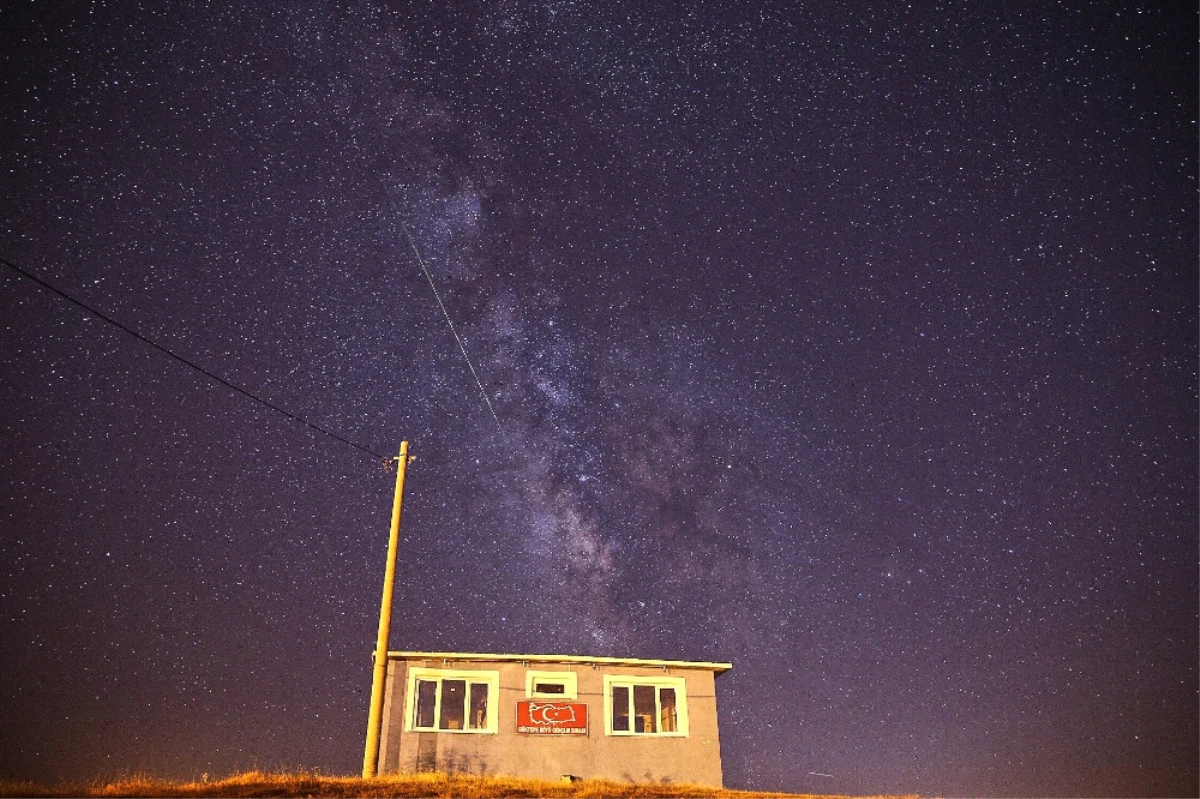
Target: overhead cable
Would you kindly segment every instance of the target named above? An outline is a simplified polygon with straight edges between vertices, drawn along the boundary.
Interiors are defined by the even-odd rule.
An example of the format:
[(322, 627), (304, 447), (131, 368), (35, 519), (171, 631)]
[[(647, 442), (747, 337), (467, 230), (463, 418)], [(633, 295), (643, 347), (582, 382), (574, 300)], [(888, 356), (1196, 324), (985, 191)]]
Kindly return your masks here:
[(383, 462), (388, 462), (388, 458), (351, 441), (344, 437), (274, 404), (229, 381), (165, 347), (100, 311), (79, 300), (44, 280), (19, 267), (6, 259), (0, 258), (1, 263), (53, 293), (165, 354), (230, 389), (316, 431), (346, 444)]

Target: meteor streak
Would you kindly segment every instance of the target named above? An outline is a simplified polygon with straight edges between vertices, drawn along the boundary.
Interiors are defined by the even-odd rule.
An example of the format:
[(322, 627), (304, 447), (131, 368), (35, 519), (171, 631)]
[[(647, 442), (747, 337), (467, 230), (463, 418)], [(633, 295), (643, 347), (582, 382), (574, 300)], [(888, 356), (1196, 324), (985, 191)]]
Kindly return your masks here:
[(497, 415), (471, 361), (464, 344), (455, 327), (421, 255), (406, 225), (401, 220), (400, 225), (407, 239), (420, 267), (430, 286), (441, 310), (455, 339), (484, 400), (499, 430), (503, 432)]

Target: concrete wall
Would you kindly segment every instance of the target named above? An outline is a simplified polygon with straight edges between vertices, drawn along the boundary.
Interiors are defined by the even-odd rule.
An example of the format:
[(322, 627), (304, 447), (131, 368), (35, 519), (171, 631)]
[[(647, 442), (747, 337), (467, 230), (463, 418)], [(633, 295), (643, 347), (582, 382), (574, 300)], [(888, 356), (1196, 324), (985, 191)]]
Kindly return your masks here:
[[(521, 662), (406, 660), (389, 661), (379, 773), (407, 773), (430, 771), (539, 778), (557, 781), (563, 775), (644, 783), (689, 783), (719, 787), (722, 783), (714, 675), (709, 669), (612, 666), (608, 665), (531, 663), (528, 667)], [(491, 670), (500, 672), (500, 695), (490, 700), (498, 717), (497, 734), (464, 734), (404, 731), (407, 678), (409, 665), (434, 668)], [(689, 724), (687, 737), (605, 735), (604, 674), (653, 677), (684, 677)], [(589, 730), (587, 735), (534, 735), (517, 733), (516, 704), (526, 698), (526, 671), (573, 671), (578, 676), (578, 701), (588, 704)]]

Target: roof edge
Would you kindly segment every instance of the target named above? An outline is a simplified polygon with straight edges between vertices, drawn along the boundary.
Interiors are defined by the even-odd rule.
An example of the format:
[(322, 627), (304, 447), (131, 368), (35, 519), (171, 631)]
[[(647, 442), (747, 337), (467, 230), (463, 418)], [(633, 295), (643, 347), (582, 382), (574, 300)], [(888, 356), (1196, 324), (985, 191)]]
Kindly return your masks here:
[(422, 659), (467, 660), (502, 662), (524, 661), (541, 663), (548, 662), (583, 664), (686, 668), (709, 670), (718, 675), (733, 668), (732, 663), (607, 657), (576, 655), (544, 654), (506, 654), (484, 653), (400, 651), (389, 650), (387, 654), (389, 659)]

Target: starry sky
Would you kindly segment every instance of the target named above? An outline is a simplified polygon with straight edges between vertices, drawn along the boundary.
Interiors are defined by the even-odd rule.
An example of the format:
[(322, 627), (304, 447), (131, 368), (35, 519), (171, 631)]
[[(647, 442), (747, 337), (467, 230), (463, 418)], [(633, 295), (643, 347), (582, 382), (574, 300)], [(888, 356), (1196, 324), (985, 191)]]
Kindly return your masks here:
[[(361, 760), (393, 481), (379, 461), (411, 443), (391, 648), (732, 661), (718, 685), (726, 785), (788, 791), (1062, 796), (1197, 795), (1197, 14), (1187, 3), (671, 2), (23, 2), (0, 7), (0, 257), (307, 425), (233, 390), (0, 265), (0, 777), (87, 780), (143, 771), (188, 778), (256, 767), (357, 773)], [(478, 376), (477, 384), (405, 234), (420, 253)]]

